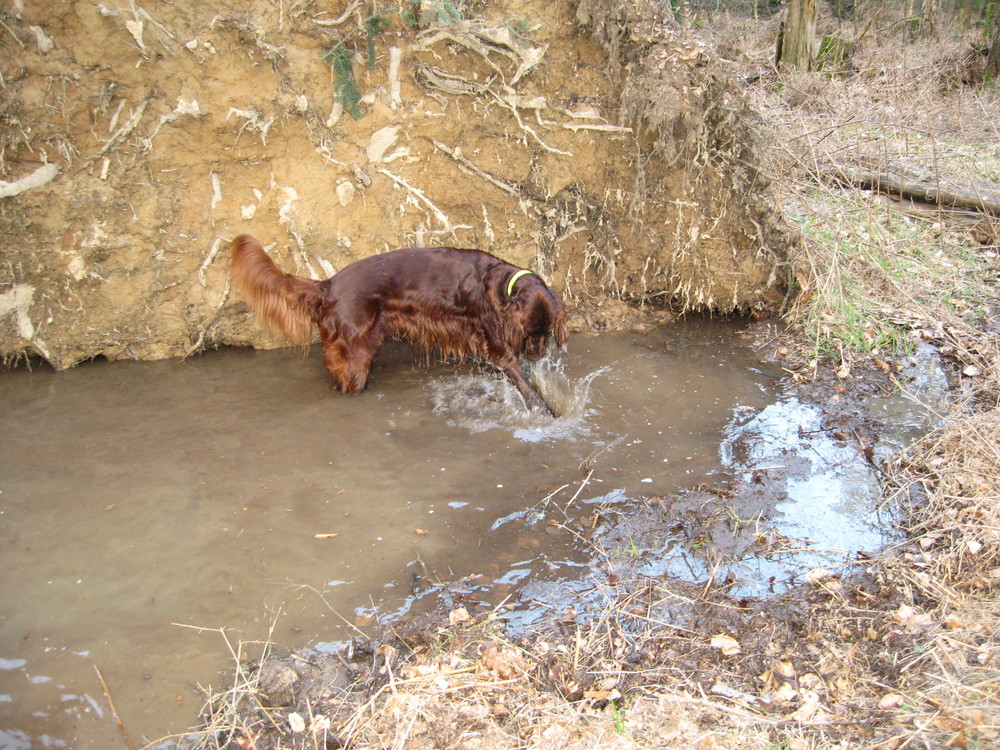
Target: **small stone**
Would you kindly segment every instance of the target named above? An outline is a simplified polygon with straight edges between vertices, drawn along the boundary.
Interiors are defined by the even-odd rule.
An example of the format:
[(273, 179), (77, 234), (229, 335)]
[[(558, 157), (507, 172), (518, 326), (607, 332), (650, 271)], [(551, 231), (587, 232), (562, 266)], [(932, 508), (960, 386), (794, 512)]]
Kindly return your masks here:
[(300, 714), (293, 712), (288, 714), (287, 721), (292, 732), (297, 734), (304, 732), (306, 727), (304, 718)]

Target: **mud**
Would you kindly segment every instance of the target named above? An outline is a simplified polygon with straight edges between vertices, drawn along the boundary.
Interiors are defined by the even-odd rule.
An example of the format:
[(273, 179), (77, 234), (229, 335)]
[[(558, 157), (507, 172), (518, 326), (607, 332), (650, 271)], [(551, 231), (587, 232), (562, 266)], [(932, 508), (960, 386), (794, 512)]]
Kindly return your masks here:
[(0, 619), (2, 736), (53, 737), (75, 747), (105, 747), (120, 741), (92, 666), (100, 667), (124, 722), (136, 736), (159, 737), (192, 724), (204, 698), (196, 686), (216, 683), (231, 658), (219, 631), (222, 627), (232, 642), (272, 639), (284, 648), (336, 653), (347, 639), (438, 606), (443, 595), (493, 607), (512, 594), (518, 584), (570, 567), (587, 569), (575, 531), (599, 512), (629, 508), (641, 498), (723, 479), (718, 445), (737, 408), (757, 412), (773, 399), (774, 382), (736, 325), (719, 320), (681, 323), (640, 333), (576, 336), (566, 357), (536, 369), (538, 384), (564, 415), (555, 421), (526, 414), (507, 383), (471, 366), (424, 365), (408, 347), (387, 348), (380, 356), (368, 391), (354, 399), (331, 392), (316, 351), (303, 359), (293, 351), (223, 350), (185, 361), (153, 363), (90, 363), (66, 372), (19, 369), (0, 377), (2, 461), (3, 600), (18, 603)]
[[(538, 487), (544, 498), (496, 517), (488, 534), (504, 541), (499, 547), (482, 546), (486, 554), (474, 574), (437, 577), (420, 568), (411, 581), (413, 596), (404, 608), (379, 618), (376, 638), (368, 632), (247, 663), (233, 680), (235, 698), (213, 702), (194, 747), (252, 739), (260, 748), (309, 747), (311, 741), (376, 746), (404, 737), (416, 747), (454, 746), (463, 731), (475, 735), (474, 746), (634, 747), (618, 726), (616, 696), (662, 681), (679, 685), (680, 696), (709, 695), (762, 711), (812, 716), (809, 692), (823, 674), (829, 696), (858, 695), (852, 661), (834, 644), (845, 638), (883, 689), (894, 680), (898, 650), (915, 646), (901, 588), (871, 560), (896, 541), (894, 505), (880, 505), (878, 492), (889, 450), (879, 437), (924, 430), (936, 420), (928, 404), (945, 396), (933, 352), (920, 349), (897, 369), (908, 372), (906, 407), (884, 371), (872, 369), (846, 379), (821, 371), (808, 383), (777, 377), (780, 370), (758, 360), (748, 365), (764, 395), (763, 404), (732, 407), (711, 448), (717, 467), (688, 475), (679, 492), (664, 491), (657, 471), (652, 482), (629, 482), (614, 457), (587, 459), (576, 481)], [(672, 746), (668, 738), (701, 736), (705, 729), (685, 724), (695, 718), (632, 701), (627, 714), (653, 746)], [(692, 403), (662, 399), (653, 423), (661, 427)], [(536, 724), (511, 708), (529, 701), (546, 719)], [(637, 342), (671, 356), (676, 342), (644, 338)], [(586, 726), (560, 727), (560, 710), (587, 717)], [(284, 726), (296, 716), (312, 716), (306, 732)], [(710, 702), (693, 698), (702, 723)], [(731, 377), (730, 363), (714, 360)], [(393, 679), (407, 683), (396, 695)]]

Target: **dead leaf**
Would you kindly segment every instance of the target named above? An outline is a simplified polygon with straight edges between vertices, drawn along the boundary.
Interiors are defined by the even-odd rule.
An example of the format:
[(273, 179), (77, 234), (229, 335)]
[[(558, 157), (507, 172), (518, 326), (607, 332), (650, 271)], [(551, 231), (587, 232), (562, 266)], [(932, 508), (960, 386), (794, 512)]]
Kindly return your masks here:
[(772, 693), (795, 678), (796, 671), (792, 662), (786, 660), (784, 661), (777, 661), (772, 664), (771, 668), (765, 671), (761, 677), (764, 691)]
[(779, 702), (793, 702), (798, 696), (798, 692), (790, 683), (786, 682), (772, 692), (772, 699)]
[(814, 673), (807, 673), (798, 680), (801, 687), (811, 689), (818, 689), (823, 683), (822, 677)]
[(312, 718), (310, 725), (310, 732), (314, 734), (321, 732), (327, 732), (331, 730), (332, 723), (330, 718), (322, 714), (318, 714)]
[(449, 612), (449, 624), (453, 626), (462, 623), (468, 622), (472, 619), (466, 608), (462, 607), (453, 610)]
[(552, 724), (542, 732), (542, 736), (545, 740), (545, 746), (552, 747), (563, 747), (568, 743), (572, 736), (571, 731), (565, 726), (558, 724)]
[(528, 671), (528, 664), (522, 656), (512, 649), (499, 650), (495, 643), (491, 643), (484, 647), (481, 653), (481, 663), (489, 670), (495, 673), (500, 679), (508, 679)]
[(398, 659), (399, 650), (393, 646), (388, 644), (384, 644), (375, 649), (375, 654), (383, 657), (385, 663), (392, 667)]
[(903, 603), (894, 613), (895, 619), (909, 630), (925, 629), (933, 625), (933, 619), (930, 614), (920, 613), (914, 608)]
[(805, 576), (807, 582), (818, 587), (833, 576), (829, 570), (821, 568), (815, 568), (807, 572)]
[(784, 661), (776, 661), (772, 667), (773, 672), (785, 680), (792, 680), (796, 675), (796, 671), (792, 662), (786, 660)]
[(894, 693), (888, 693), (879, 700), (878, 707), (883, 710), (890, 710), (897, 709), (903, 706), (905, 702), (904, 696)]
[(940, 535), (934, 534), (928, 534), (918, 538), (918, 543), (922, 550), (926, 551), (938, 541)]
[(818, 693), (811, 690), (805, 690), (800, 693), (802, 705), (795, 711), (786, 718), (798, 721), (820, 721), (829, 716), (829, 711), (821, 705)]
[(725, 656), (732, 656), (741, 653), (741, 648), (737, 640), (728, 635), (720, 634), (715, 636), (711, 639), (710, 644), (713, 648), (719, 649)]

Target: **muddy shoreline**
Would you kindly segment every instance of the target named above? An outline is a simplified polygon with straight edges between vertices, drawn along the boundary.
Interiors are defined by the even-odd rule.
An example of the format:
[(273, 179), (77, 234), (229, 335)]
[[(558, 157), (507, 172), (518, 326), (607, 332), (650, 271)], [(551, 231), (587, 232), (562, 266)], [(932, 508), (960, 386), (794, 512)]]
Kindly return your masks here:
[[(769, 403), (771, 378), (759, 374), (761, 362), (731, 323), (718, 319), (688, 321), (639, 333), (578, 334), (568, 352), (535, 371), (550, 397), (566, 409), (558, 421), (527, 413), (506, 382), (469, 363), (431, 363), (405, 345), (388, 345), (379, 357), (370, 387), (357, 399), (332, 394), (319, 352), (224, 350), (190, 360), (155, 363), (94, 363), (66, 372), (17, 370), (0, 381), (0, 399), (12, 405), (0, 419), (4, 433), (3, 534), (4, 597), (20, 606), (0, 623), (0, 640), (17, 646), (1, 656), (14, 660), (0, 675), (0, 695), (10, 694), (0, 717), (14, 731), (74, 739), (76, 746), (104, 747), (113, 737), (90, 662), (100, 667), (130, 732), (153, 737), (192, 723), (204, 698), (197, 685), (217, 684), (228, 661), (219, 626), (232, 638), (271, 638), (284, 649), (338, 649), (337, 642), (434, 600), (446, 580), (446, 594), (499, 605), (520, 580), (580, 569), (575, 534), (596, 507), (628, 504), (634, 497), (707, 480), (721, 468), (716, 446), (737, 405), (759, 408)], [(588, 460), (596, 471), (584, 487), (580, 466)], [(50, 471), (67, 454), (75, 459), (60, 472)], [(673, 416), (663, 423), (659, 414), (668, 403)]]
[[(275, 641), (266, 660), (242, 662), (234, 671), (232, 689), (210, 698), (204, 724), (181, 747), (252, 746), (259, 748), (365, 746), (377, 737), (400, 736), (394, 722), (418, 692), (423, 709), (411, 728), (408, 747), (499, 747), (509, 741), (555, 747), (582, 747), (598, 739), (631, 747), (632, 738), (619, 722), (623, 705), (630, 705), (630, 721), (642, 725), (644, 737), (667, 737), (683, 728), (658, 726), (652, 714), (640, 720), (640, 696), (653, 684), (684, 694), (671, 700), (704, 702), (699, 719), (708, 728), (721, 709), (706, 700), (720, 701), (739, 714), (745, 704), (784, 723), (823, 721), (829, 738), (862, 732), (874, 742), (894, 731), (882, 725), (892, 711), (861, 711), (860, 691), (856, 713), (839, 703), (861, 663), (888, 686), (896, 680), (894, 657), (921, 632), (905, 614), (907, 597), (873, 560), (912, 553), (913, 545), (897, 536), (882, 549), (859, 549), (838, 564), (806, 570), (769, 595), (743, 595), (734, 562), (768, 554), (788, 541), (768, 534), (769, 514), (788, 495), (787, 466), (767, 466), (713, 485), (694, 486), (674, 495), (642, 498), (628, 508), (599, 506), (583, 514), (553, 514), (541, 520), (549, 533), (575, 536), (580, 571), (575, 586), (562, 567), (547, 580), (531, 577), (499, 591), (471, 580), (414, 579), (414, 586), (434, 589), (423, 611), (379, 624), (376, 638), (352, 638), (332, 653), (285, 653)], [(781, 395), (815, 407), (823, 414), (819, 432), (849, 449), (881, 478), (898, 445), (884, 446), (880, 438), (889, 426), (870, 407), (897, 390), (893, 380), (914, 363), (843, 373), (821, 368), (805, 369), (780, 355), (788, 352), (776, 328), (760, 323), (750, 327), (757, 348), (788, 375), (781, 381)], [(652, 552), (678, 532), (704, 551), (706, 577), (643, 574)], [(514, 705), (540, 703), (592, 719), (565, 731), (520, 720)], [(447, 698), (451, 690), (477, 692), (477, 699), (453, 705)], [(697, 508), (716, 507), (723, 496), (733, 511), (697, 513)], [(902, 502), (892, 513), (907, 512)]]

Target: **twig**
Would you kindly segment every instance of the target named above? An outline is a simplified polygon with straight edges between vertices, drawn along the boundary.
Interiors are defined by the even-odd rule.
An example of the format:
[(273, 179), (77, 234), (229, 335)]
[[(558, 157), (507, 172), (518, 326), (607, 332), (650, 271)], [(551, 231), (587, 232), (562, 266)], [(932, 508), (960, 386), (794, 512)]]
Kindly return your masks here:
[(456, 161), (463, 167), (477, 176), (492, 184), (504, 192), (505, 192), (521, 201), (523, 197), (520, 190), (514, 185), (505, 181), (501, 180), (478, 167), (462, 154), (460, 148), (451, 148), (440, 142), (435, 140), (433, 142), (434, 146)]
[(567, 503), (563, 510), (564, 514), (581, 493), (583, 489), (589, 482), (594, 472), (594, 468), (590, 468), (586, 476), (579, 486), (574, 494)]
[[(565, 156), (574, 156), (571, 152), (564, 151), (546, 144), (534, 130), (529, 126), (525, 124), (520, 115), (518, 108), (524, 104), (514, 95), (502, 97), (491, 90), (489, 92), (496, 103), (510, 111), (513, 115), (519, 127), (525, 132), (531, 135), (538, 144), (544, 149), (549, 152)], [(527, 108), (534, 109), (537, 114), (538, 108), (532, 107)]]
[(10, 27), (0, 19), (0, 25), (2, 25), (4, 29), (6, 29), (20, 46), (22, 50), (26, 49), (26, 45), (24, 43)]
[(575, 123), (567, 123), (560, 126), (575, 132), (584, 130), (611, 133), (617, 135), (631, 135), (633, 131), (628, 127), (605, 124)]
[(148, 97), (142, 103), (136, 111), (132, 114), (128, 120), (109, 140), (92, 159), (92, 161), (102, 156), (126, 137), (133, 131), (140, 121), (149, 102)]
[(214, 261), (220, 249), (224, 245), (224, 241), (221, 237), (216, 237), (209, 252), (197, 272), (198, 280), (203, 287), (207, 286), (205, 275), (208, 268)]
[(135, 750), (134, 746), (119, 716), (106, 683), (101, 672), (95, 663), (93, 666), (98, 677), (104, 693), (107, 700), (114, 719), (120, 731), (129, 750)]

